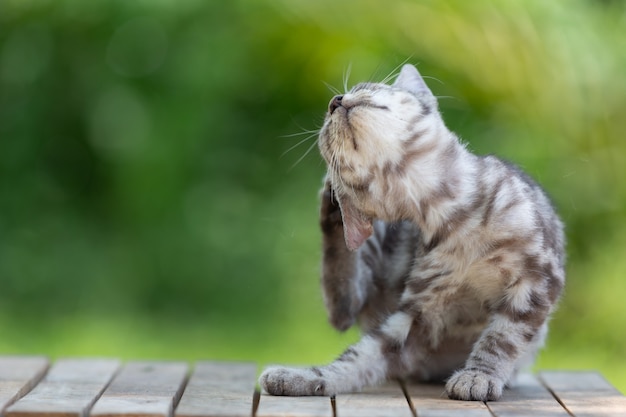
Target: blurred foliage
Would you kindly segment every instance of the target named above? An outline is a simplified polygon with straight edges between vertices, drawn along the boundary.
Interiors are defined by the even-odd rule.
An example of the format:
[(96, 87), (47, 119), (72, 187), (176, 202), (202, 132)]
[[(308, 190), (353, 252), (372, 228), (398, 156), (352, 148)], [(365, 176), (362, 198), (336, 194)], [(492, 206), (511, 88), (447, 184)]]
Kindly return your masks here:
[(354, 331), (339, 336), (326, 324), (318, 284), (320, 252), (317, 225), (317, 195), (324, 169), (312, 137), (291, 134), (318, 128), (331, 94), (324, 82), (339, 88), (363, 80), (381, 80), (407, 60), (418, 65), (436, 95), (448, 124), (478, 153), (494, 153), (517, 162), (548, 189), (567, 224), (569, 258), (567, 291), (552, 323), (551, 338), (537, 365), (544, 368), (597, 368), (622, 390), (626, 390), (626, 312), (623, 301), (626, 296), (626, 140), (626, 5), (618, 1), (508, 1), (238, 0), (225, 2), (190, 0), (4, 0), (0, 2), (0, 353), (43, 353), (51, 355), (113, 355), (131, 357), (252, 359), (261, 362), (318, 362), (330, 360), (359, 335)]

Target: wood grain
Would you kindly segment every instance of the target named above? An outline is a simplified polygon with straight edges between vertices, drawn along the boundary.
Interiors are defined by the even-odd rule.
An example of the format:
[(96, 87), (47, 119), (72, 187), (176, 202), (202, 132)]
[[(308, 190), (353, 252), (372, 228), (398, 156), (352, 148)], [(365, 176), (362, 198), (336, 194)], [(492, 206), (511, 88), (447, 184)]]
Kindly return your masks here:
[(94, 406), (91, 412), (92, 417), (101, 417), (118, 416), (133, 417), (137, 416), (146, 417), (168, 417), (172, 415), (174, 406), (178, 403), (186, 382), (188, 366), (185, 362), (158, 362), (137, 361), (127, 363), (111, 383)]
[(38, 385), (21, 399), (7, 409), (5, 417), (85, 417), (89, 409), (100, 395), (119, 367), (119, 361), (111, 359), (61, 359), (56, 362)]
[(486, 403), (488, 407), (496, 417), (569, 417), (568, 412), (561, 406), (550, 392), (539, 382), (535, 376), (528, 374), (520, 374), (510, 388), (505, 389), (502, 397), (499, 401)]
[[(331, 417), (333, 414), (329, 397), (284, 397), (278, 396), (262, 395), (260, 399), (259, 407), (257, 411), (256, 417)], [(338, 415), (341, 415), (339, 410)]]
[(487, 407), (483, 402), (473, 401), (458, 401), (449, 399), (445, 394), (445, 388), (443, 385), (431, 384), (422, 384), (418, 385), (407, 385), (407, 392), (418, 416), (423, 417), (492, 417), (492, 415)]
[(256, 364), (199, 361), (187, 383), (188, 364), (181, 362), (131, 362), (122, 367), (116, 359), (62, 359), (51, 365), (45, 357), (8, 357), (0, 357), (0, 415), (4, 411), (3, 417), (87, 417), (90, 411), (93, 417), (225, 417), (250, 416), (256, 404), (257, 417), (329, 417), (334, 415), (340, 417), (391, 417), (396, 416), (413, 417), (546, 417), (575, 416), (626, 417), (626, 398), (598, 373), (565, 371), (540, 372), (538, 376), (523, 373), (512, 386), (506, 389), (499, 401), (486, 403), (448, 400), (443, 385), (422, 384), (405, 386), (395, 383), (365, 390), (361, 393), (339, 395), (333, 400), (327, 397), (278, 397), (253, 394), (256, 381)]
[(539, 373), (540, 380), (546, 385), (570, 413), (578, 417), (626, 417), (626, 398), (599, 374), (594, 372), (547, 371)]
[(189, 381), (175, 413), (176, 417), (247, 417), (251, 415), (253, 394), (256, 383), (256, 374), (257, 368), (256, 364), (235, 363), (198, 362)]
[(49, 360), (44, 357), (23, 357), (19, 356), (11, 357), (0, 357), (0, 415), (10, 405), (27, 393), (40, 381), (49, 367)]
[(366, 389), (361, 393), (338, 395), (336, 401), (337, 414), (341, 417), (391, 417), (395, 416), (408, 417), (412, 417), (413, 413), (402, 390), (398, 384), (389, 384), (381, 387)]

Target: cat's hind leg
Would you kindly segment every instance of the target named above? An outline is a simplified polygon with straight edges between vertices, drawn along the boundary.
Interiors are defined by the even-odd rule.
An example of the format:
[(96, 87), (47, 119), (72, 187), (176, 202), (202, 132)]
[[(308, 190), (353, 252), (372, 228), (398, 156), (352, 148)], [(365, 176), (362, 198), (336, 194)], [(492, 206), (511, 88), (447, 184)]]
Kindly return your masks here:
[(496, 314), (475, 344), (472, 352), (466, 362), (465, 367), (455, 372), (446, 383), (446, 391), (451, 399), (465, 400), (493, 401), (500, 398), (504, 387), (509, 383), (521, 366), (529, 362), (529, 358), (533, 357), (543, 343), (546, 333), (547, 326), (546, 322), (549, 310), (548, 303), (541, 300), (540, 296), (535, 295), (534, 300), (528, 302), (529, 306), (525, 311), (516, 310), (514, 306), (509, 305), (502, 308), (502, 313)]

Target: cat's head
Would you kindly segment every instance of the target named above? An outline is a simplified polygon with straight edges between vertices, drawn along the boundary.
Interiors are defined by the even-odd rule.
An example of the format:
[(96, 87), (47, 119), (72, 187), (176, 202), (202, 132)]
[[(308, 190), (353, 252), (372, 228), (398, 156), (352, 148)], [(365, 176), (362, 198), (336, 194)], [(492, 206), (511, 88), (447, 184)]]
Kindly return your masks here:
[(442, 123), (437, 108), (437, 101), (414, 66), (405, 65), (394, 83), (390, 85), (379, 83), (359, 83), (347, 93), (332, 98), (319, 139), (319, 149), (328, 166), (328, 175), (342, 211), (347, 246), (354, 251), (372, 234), (372, 219), (397, 220), (392, 212), (392, 201), (385, 201), (391, 197), (388, 192), (405, 174), (407, 164), (414, 163), (419, 156), (433, 146), (428, 134)]

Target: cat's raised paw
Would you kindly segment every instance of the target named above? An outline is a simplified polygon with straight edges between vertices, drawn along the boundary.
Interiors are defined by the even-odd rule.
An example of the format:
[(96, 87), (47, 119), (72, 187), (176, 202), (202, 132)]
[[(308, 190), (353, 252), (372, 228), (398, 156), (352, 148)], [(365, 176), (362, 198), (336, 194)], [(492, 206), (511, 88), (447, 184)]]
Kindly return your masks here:
[(320, 216), (320, 222), (323, 232), (330, 233), (336, 230), (343, 230), (343, 222), (340, 207), (329, 182), (326, 182), (324, 187), (321, 192), (320, 199), (321, 197)]
[(315, 368), (307, 369), (303, 369), (280, 367), (269, 367), (261, 375), (259, 379), (259, 383), (268, 394), (282, 396), (322, 396), (327, 395), (326, 384), (323, 378), (319, 377), (320, 371), (315, 372)]
[(499, 399), (502, 394), (504, 383), (498, 379), (483, 372), (474, 370), (459, 370), (447, 381), (446, 386), (447, 395), (452, 399), (458, 400), (475, 401), (494, 401)]

